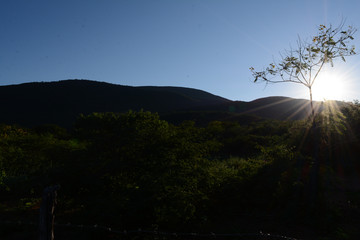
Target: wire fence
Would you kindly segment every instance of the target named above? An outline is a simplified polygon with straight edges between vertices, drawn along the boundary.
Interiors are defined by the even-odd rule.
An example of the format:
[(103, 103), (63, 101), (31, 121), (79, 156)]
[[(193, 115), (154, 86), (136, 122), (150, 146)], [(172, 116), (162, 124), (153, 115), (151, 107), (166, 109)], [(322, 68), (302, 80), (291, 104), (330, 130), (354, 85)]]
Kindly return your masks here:
[[(141, 236), (150, 238), (159, 239), (159, 238), (164, 239), (225, 239), (250, 239), (273, 240), (302, 240), (300, 239), (277, 234), (273, 234), (260, 231), (257, 233), (216, 233), (212, 232), (208, 233), (186, 232), (169, 232), (153, 230), (145, 230), (141, 229), (131, 230), (119, 230), (108, 226), (104, 226), (96, 224), (92, 225), (79, 224), (65, 223), (55, 223), (55, 228), (70, 228), (79, 230), (84, 231), (102, 231), (118, 235), (120, 237), (141, 237)], [(1, 221), (0, 224), (23, 225), (33, 225), (34, 227), (38, 227), (39, 223), (34, 222), (14, 221)]]
[(84, 232), (103, 231), (116, 235), (123, 238), (138, 239), (141, 237), (148, 239), (164, 240), (179, 239), (193, 240), (200, 239), (227, 239), (225, 240), (235, 239), (239, 240), (244, 239), (248, 240), (252, 239), (257, 240), (300, 240), (295, 238), (281, 235), (266, 233), (261, 231), (256, 233), (213, 233), (215, 232), (207, 233), (185, 232), (170, 232), (154, 230), (144, 230), (139, 228), (135, 230), (119, 230), (108, 226), (104, 226), (96, 224), (88, 225), (81, 224), (63, 223), (55, 222), (54, 210), (55, 210), (57, 191), (60, 187), (59, 185), (51, 186), (44, 189), (43, 194), (42, 203), (40, 207), (40, 222), (12, 221), (0, 221), (1, 225), (8, 224), (15, 225), (34, 225), (34, 228), (39, 229), (40, 239), (43, 240), (54, 240), (54, 227), (59, 228), (67, 228), (79, 229)]

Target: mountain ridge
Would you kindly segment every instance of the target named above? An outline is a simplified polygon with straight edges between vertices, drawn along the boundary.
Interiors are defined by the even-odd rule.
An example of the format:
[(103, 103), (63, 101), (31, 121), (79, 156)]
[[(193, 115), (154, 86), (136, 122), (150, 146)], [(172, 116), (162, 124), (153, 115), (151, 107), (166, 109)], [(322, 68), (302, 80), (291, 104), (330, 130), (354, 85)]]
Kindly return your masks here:
[[(194, 120), (201, 115), (205, 122), (210, 119), (215, 120), (225, 120), (240, 114), (272, 119), (283, 120), (289, 119), (293, 120), (302, 119), (310, 115), (310, 105), (308, 100), (276, 96), (257, 99), (249, 102), (241, 101), (234, 101), (197, 89), (182, 87), (160, 86), (129, 86), (91, 80), (70, 79), (50, 82), (35, 82), (0, 86), (0, 107), (2, 113), (0, 119), (1, 123), (31, 126), (45, 124), (54, 124), (70, 127), (80, 114), (89, 114), (93, 112), (125, 112), (129, 110), (137, 111), (142, 109), (145, 111), (158, 112), (160, 116), (164, 115), (170, 118), (182, 115), (183, 120)], [(314, 102), (319, 107), (321, 103)], [(217, 114), (220, 119), (216, 119)]]

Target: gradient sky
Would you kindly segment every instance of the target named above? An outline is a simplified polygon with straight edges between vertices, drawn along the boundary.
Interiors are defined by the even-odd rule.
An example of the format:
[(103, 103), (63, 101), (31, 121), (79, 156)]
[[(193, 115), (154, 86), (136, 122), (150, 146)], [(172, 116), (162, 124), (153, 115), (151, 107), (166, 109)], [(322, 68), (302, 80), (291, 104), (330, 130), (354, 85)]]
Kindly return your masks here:
[[(278, 56), (281, 51), (295, 45), (298, 35), (305, 39), (315, 33), (319, 24), (338, 24), (342, 18), (346, 18), (346, 24), (360, 28), (360, 1), (332, 0), (286, 0), (280, 1), (254, 0), (64, 0), (0, 0), (0, 85), (16, 84), (25, 82), (52, 81), (68, 79), (87, 79), (133, 86), (179, 86), (200, 89), (233, 100), (241, 100), (248, 101), (267, 96), (288, 96), (298, 98), (308, 98), (307, 89), (301, 85), (289, 84), (266, 85), (253, 83), (249, 66), (261, 69)], [(339, 100), (351, 101), (360, 98), (360, 55), (347, 59), (346, 65), (337, 60), (334, 68), (346, 83), (348, 89)], [(355, 37), (354, 45), (360, 48), (360, 30)]]

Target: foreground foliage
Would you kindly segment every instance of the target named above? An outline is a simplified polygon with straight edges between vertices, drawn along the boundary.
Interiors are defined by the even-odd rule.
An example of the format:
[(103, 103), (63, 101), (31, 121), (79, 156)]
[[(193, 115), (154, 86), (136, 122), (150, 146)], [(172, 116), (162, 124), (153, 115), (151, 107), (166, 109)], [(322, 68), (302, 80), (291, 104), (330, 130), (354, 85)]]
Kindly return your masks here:
[(68, 131), (57, 126), (43, 126), (31, 129), (4, 125), (0, 127), (0, 210), (3, 214), (0, 220), (36, 217), (42, 190), (48, 185), (61, 184), (57, 212), (57, 221), (108, 225), (122, 229), (159, 229), (173, 231), (222, 231), (237, 232), (265, 230), (283, 233), (289, 229), (292, 235), (303, 236), (301, 230), (311, 231), (314, 236), (318, 235), (336, 234), (342, 238), (355, 236), (356, 229), (349, 221), (356, 221), (352, 214), (360, 203), (360, 186), (357, 180), (359, 166), (359, 140), (360, 108), (356, 102), (336, 111), (332, 110), (317, 116), (315, 125), (309, 125), (308, 121), (282, 122), (265, 120), (243, 125), (238, 122), (212, 122), (206, 127), (197, 127), (194, 122), (185, 122), (176, 126), (160, 119), (158, 115), (148, 112), (129, 112), (125, 114), (105, 113), (96, 113), (86, 116), (80, 116), (72, 130)]

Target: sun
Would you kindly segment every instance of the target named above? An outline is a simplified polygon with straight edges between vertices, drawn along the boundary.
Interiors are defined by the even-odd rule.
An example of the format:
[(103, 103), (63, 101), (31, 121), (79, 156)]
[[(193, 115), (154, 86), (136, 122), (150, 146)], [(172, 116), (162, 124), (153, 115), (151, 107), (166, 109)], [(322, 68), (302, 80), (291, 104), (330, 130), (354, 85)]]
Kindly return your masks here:
[(342, 74), (338, 71), (327, 69), (325, 71), (321, 72), (317, 78), (312, 88), (313, 94), (313, 99), (317, 101), (334, 100), (343, 100), (346, 98), (346, 94), (349, 90), (347, 85), (346, 76)]

